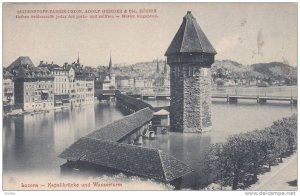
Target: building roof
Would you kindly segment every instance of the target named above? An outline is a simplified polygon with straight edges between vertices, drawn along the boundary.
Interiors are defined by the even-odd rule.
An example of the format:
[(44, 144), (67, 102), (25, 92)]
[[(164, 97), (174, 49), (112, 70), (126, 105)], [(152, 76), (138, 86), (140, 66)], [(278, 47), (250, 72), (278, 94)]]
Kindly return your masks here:
[(128, 135), (132, 134), (137, 128), (139, 128), (152, 119), (153, 115), (153, 111), (148, 108), (146, 108), (141, 110), (127, 116), (119, 120), (117, 120), (103, 127), (88, 134), (86, 137), (95, 139), (99, 139), (113, 141), (117, 142), (121, 140)]
[(170, 114), (167, 110), (163, 109), (162, 109), (154, 113), (152, 114), (154, 115), (169, 115)]
[(16, 69), (14, 69), (15, 77), (18, 78), (24, 78), (41, 79), (52, 79), (54, 78), (49, 69), (45, 67), (31, 67), (27, 68), (23, 67), (19, 67)]
[(7, 71), (8, 70), (3, 70), (3, 79), (13, 79), (14, 75)]
[(147, 148), (114, 142), (83, 137), (77, 141), (59, 155), (59, 157), (65, 159), (73, 161), (83, 161), (119, 170), (128, 173), (158, 180), (168, 182), (183, 176), (192, 171), (193, 170), (189, 166), (173, 157), (157, 149)]
[(21, 56), (19, 57), (12, 63), (7, 67), (8, 71), (11, 72), (15, 69), (19, 67), (34, 67), (34, 65), (30, 58), (27, 56)]
[(121, 99), (127, 103), (127, 105), (131, 105), (131, 109), (132, 108), (136, 110), (140, 110), (148, 107), (151, 109), (153, 109), (153, 107), (149, 104), (143, 101), (130, 96), (124, 95), (120, 93), (116, 93), (116, 98), (119, 99), (117, 98)]
[(196, 20), (193, 16), (189, 10), (185, 16), (184, 15), (183, 21), (180, 27), (165, 54), (165, 56), (167, 56), (172, 54), (183, 53), (207, 53), (216, 54), (215, 50), (200, 27)]
[(51, 63), (51, 64), (46, 63), (42, 63), (38, 65), (38, 67), (45, 68), (49, 69), (50, 71), (57, 70), (64, 70), (62, 66), (61, 68), (59, 65)]

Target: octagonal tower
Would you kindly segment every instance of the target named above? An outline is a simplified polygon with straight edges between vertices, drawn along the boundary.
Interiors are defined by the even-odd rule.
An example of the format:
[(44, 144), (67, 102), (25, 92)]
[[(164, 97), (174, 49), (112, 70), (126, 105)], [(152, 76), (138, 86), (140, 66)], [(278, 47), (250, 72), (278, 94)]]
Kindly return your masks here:
[(196, 20), (189, 10), (184, 17), (181, 25), (165, 54), (167, 57), (167, 62), (170, 67), (171, 98), (170, 111), (170, 121), (171, 131), (178, 132), (199, 132), (208, 131), (212, 128), (211, 113), (211, 66), (214, 62), (214, 57), (217, 53), (196, 21)]

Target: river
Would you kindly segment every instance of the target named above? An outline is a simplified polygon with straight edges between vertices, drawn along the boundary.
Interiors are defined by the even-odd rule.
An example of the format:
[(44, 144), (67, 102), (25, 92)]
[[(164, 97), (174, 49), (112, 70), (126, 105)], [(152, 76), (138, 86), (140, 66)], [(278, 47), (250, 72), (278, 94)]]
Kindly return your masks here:
[[(51, 111), (49, 113), (30, 115), (26, 115), (18, 117), (3, 117), (3, 175), (12, 178), (23, 175), (34, 174), (45, 177), (60, 176), (60, 166), (66, 161), (57, 157), (64, 149), (81, 137), (93, 130), (101, 127), (115, 120), (122, 118), (122, 113), (115, 108), (115, 103), (102, 103), (96, 102), (95, 104), (69, 110)], [(230, 104), (223, 100), (213, 100), (212, 109), (212, 113), (213, 131), (202, 134), (190, 134), (170, 133), (167, 135), (161, 135), (153, 141), (145, 140), (143, 145), (149, 147), (153, 147), (161, 149), (192, 166), (198, 171), (184, 178), (183, 184), (188, 187), (193, 186), (204, 181), (199, 171), (201, 170), (201, 162), (204, 152), (211, 143), (220, 142), (224, 141), (230, 134), (238, 133), (266, 127), (271, 125), (273, 121), (297, 113), (297, 106), (293, 106), (286, 102), (277, 102), (267, 103), (263, 105), (257, 104), (255, 100), (243, 101), (236, 104)], [(265, 89), (268, 93), (272, 92), (278, 96), (291, 96), (291, 92), (297, 95), (297, 87), (276, 87), (276, 90), (270, 87)], [(154, 101), (147, 101), (154, 106), (160, 106), (169, 105), (169, 100)], [(253, 90), (250, 89), (251, 93), (261, 91), (262, 88), (257, 88)], [(247, 89), (242, 89), (245, 93)], [(225, 90), (220, 90), (221, 94)]]

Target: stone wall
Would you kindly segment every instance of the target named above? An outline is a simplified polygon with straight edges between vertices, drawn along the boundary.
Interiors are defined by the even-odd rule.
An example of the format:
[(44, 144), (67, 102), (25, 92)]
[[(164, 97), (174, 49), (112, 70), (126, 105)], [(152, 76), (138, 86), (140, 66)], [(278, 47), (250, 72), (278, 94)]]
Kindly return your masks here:
[(183, 132), (183, 105), (183, 77), (182, 72), (177, 71), (176, 73), (175, 69), (179, 69), (180, 71), (180, 66), (176, 65), (170, 67), (170, 99), (171, 97), (170, 104), (170, 130), (174, 132)]
[(210, 68), (203, 67), (198, 64), (178, 64), (171, 66), (171, 100), (170, 115), (171, 131), (180, 132), (198, 132), (209, 131), (212, 125), (211, 118), (211, 75)]

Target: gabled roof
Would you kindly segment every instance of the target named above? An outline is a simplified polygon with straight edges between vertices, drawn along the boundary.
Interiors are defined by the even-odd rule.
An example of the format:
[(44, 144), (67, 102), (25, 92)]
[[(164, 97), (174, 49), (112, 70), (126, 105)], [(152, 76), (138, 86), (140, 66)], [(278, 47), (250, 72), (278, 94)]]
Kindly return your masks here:
[(216, 54), (215, 50), (200, 27), (196, 20), (193, 16), (189, 10), (185, 16), (184, 15), (183, 21), (173, 40), (170, 45), (165, 54), (165, 56), (178, 53), (207, 53)]
[(167, 111), (168, 110), (162, 109), (158, 111), (152, 114), (155, 115), (168, 115), (171, 113)]
[(169, 155), (157, 149), (147, 148), (131, 145), (108, 141), (100, 140), (84, 137), (77, 141), (59, 155), (59, 157), (65, 159), (73, 161), (83, 161), (115, 169), (132, 174), (155, 179), (166, 182), (169, 182), (191, 172), (192, 170), (189, 166)]
[(85, 137), (96, 139), (108, 140), (117, 142), (124, 138), (125, 137), (130, 134), (138, 128), (145, 124), (147, 122), (151, 120), (153, 116), (153, 112), (150, 108), (146, 108), (141, 110), (127, 116), (119, 120), (117, 120), (97, 130), (92, 132)]

